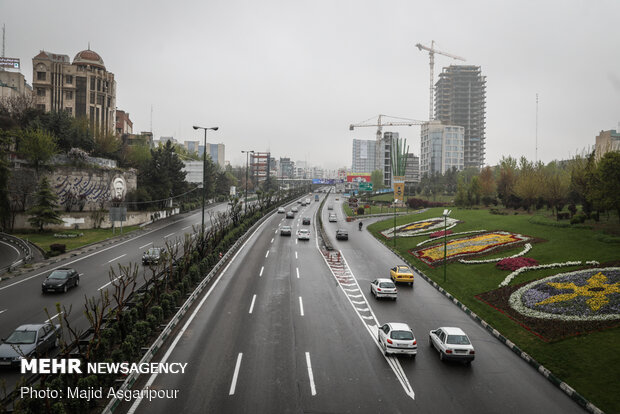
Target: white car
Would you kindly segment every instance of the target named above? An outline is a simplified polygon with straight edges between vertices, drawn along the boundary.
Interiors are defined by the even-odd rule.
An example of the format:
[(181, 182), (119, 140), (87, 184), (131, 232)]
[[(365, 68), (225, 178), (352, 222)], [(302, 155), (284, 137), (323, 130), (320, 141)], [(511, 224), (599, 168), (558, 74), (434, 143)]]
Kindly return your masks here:
[(330, 214), (328, 218), (328, 221), (331, 222), (337, 222), (337, 216), (334, 214)]
[(405, 354), (410, 355), (415, 358), (417, 351), (417, 342), (411, 328), (405, 323), (390, 322), (385, 324), (378, 329), (378, 341), (386, 356), (390, 354)]
[(297, 236), (298, 240), (310, 240), (310, 233), (308, 229), (299, 229), (297, 233)]
[(390, 279), (384, 278), (380, 278), (371, 282), (370, 287), (370, 293), (377, 298), (382, 298), (386, 297), (396, 301), (397, 297), (397, 289), (394, 283)]
[(468, 364), (475, 359), (475, 350), (468, 337), (461, 328), (454, 327), (441, 327), (430, 332), (429, 337), (429, 343), (433, 348), (437, 349), (441, 360), (458, 360)]
[(291, 209), (291, 211), (296, 213), (297, 211), (298, 213), (298, 208), (295, 206), (294, 205)]
[(285, 213), (285, 209), (283, 207), (279, 207), (277, 211), (278, 214), (283, 214)]

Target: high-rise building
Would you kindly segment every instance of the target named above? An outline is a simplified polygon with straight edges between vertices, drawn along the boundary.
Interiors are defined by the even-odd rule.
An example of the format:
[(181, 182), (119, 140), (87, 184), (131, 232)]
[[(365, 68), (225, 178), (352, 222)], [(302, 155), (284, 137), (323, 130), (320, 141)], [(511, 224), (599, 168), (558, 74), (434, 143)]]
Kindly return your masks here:
[(456, 125), (464, 128), (464, 166), (481, 168), (484, 164), (485, 156), (485, 144), (486, 76), (481, 76), (481, 70), (479, 66), (460, 65), (452, 65), (443, 69), (435, 86), (435, 119), (446, 125)]
[(399, 139), (399, 133), (393, 132), (385, 132), (381, 141), (379, 150), (380, 154), (381, 165), (376, 167), (382, 170), (383, 173), (384, 185), (388, 187), (392, 187), (392, 168), (391, 164), (392, 146), (392, 142)]
[(352, 154), (352, 173), (371, 173), (377, 169), (376, 164), (376, 146), (377, 148), (376, 140), (363, 140), (353, 139)]
[(211, 144), (207, 143), (207, 155), (210, 155), (214, 163), (218, 164), (221, 168), (225, 168), (225, 144)]
[(37, 108), (46, 112), (55, 111), (65, 111), (75, 117), (89, 119), (92, 126), (97, 129), (102, 129), (109, 132), (115, 132), (116, 98), (116, 84), (113, 73), (107, 71), (102, 58), (95, 52), (89, 49), (77, 53), (71, 63), (69, 56), (42, 51), (32, 59), (33, 69), (33, 91)]
[(420, 182), (420, 161), (419, 157), (414, 155), (413, 153), (406, 153), (405, 180), (405, 185), (416, 184)]
[[(189, 153), (194, 153), (198, 154), (199, 153), (200, 141), (184, 141), (184, 146)], [(198, 155), (202, 155), (201, 153)]]
[(612, 151), (620, 151), (620, 124), (618, 130), (601, 131), (595, 140), (595, 155), (598, 160), (607, 152)]
[(421, 178), (424, 174), (439, 173), (443, 174), (454, 167), (458, 170), (464, 169), (464, 128), (461, 126), (442, 125), (440, 121), (431, 121), (422, 125), (421, 130), (420, 173)]
[(283, 158), (281, 157), (279, 161), (279, 166), (280, 168), (279, 173), (279, 177), (282, 178), (294, 178), (295, 163), (288, 158)]

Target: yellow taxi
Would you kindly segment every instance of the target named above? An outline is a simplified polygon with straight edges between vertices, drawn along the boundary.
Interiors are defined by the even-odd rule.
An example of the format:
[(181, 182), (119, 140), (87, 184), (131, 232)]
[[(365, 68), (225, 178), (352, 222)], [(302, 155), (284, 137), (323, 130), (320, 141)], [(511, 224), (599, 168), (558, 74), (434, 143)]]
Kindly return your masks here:
[(395, 282), (400, 282), (409, 283), (410, 286), (413, 286), (414, 278), (414, 274), (412, 270), (408, 266), (404, 265), (399, 265), (390, 269), (390, 273), (391, 279)]

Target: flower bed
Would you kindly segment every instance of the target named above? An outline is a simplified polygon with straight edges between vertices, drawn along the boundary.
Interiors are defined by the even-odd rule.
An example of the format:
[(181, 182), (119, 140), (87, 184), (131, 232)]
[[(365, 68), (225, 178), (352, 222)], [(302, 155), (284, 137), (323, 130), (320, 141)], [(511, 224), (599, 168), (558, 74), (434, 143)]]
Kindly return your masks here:
[(451, 234), (453, 233), (451, 230), (443, 231), (444, 230), (436, 232), (430, 234), (429, 237), (432, 238), (442, 237), (446, 235), (446, 236)]
[(552, 341), (593, 331), (620, 326), (620, 268), (608, 267), (582, 270), (555, 275), (531, 282), (524, 283), (516, 286), (507, 286), (475, 296), (476, 298), (504, 313), (527, 329), (546, 341)]
[[(493, 231), (468, 237), (450, 240), (447, 244), (446, 249), (446, 256), (447, 260), (453, 260), (466, 256), (484, 254), (499, 248), (511, 247), (530, 240), (530, 237), (514, 233), (499, 231)], [(427, 264), (431, 265), (441, 261), (442, 262), (444, 258), (444, 244), (442, 243), (425, 248), (409, 252), (414, 255)]]
[[(499, 257), (499, 258), (480, 260), (469, 260), (459, 259), (459, 262), (465, 264), (479, 264), (497, 262), (506, 258)], [(529, 242), (524, 245), (524, 250), (521, 251), (521, 252), (514, 255), (507, 257), (510, 258), (514, 258), (522, 256), (529, 252), (531, 250), (532, 246)]]
[(535, 259), (523, 257), (510, 257), (499, 260), (495, 266), (502, 270), (507, 270), (514, 271), (520, 268), (525, 267), (537, 266), (539, 263)]
[[(534, 270), (553, 268), (558, 268), (562, 267), (575, 266), (583, 264), (583, 261), (568, 261), (561, 263), (555, 263), (543, 265), (522, 267), (514, 271), (510, 274), (500, 283), (499, 287), (506, 286), (517, 276), (522, 273), (527, 271)], [(597, 265), (600, 264), (596, 261), (586, 261), (585, 264), (590, 265)]]
[[(474, 230), (472, 231), (454, 233), (449, 234), (452, 236), (468, 234), (477, 233), (482, 233), (488, 231), (486, 230)], [(418, 247), (427, 243), (437, 241), (434, 239), (428, 239), (421, 242), (416, 245)], [(419, 234), (422, 235), (429, 235), (427, 234)]]
[(395, 233), (397, 238), (398, 237), (411, 237), (425, 235), (429, 235), (431, 230), (443, 229), (445, 225), (447, 229), (452, 228), (458, 224), (458, 220), (448, 217), (444, 221), (444, 217), (437, 217), (418, 221), (399, 226), (396, 227), (396, 231), (394, 233), (394, 228), (387, 229), (381, 232), (382, 235), (387, 238), (393, 238)]

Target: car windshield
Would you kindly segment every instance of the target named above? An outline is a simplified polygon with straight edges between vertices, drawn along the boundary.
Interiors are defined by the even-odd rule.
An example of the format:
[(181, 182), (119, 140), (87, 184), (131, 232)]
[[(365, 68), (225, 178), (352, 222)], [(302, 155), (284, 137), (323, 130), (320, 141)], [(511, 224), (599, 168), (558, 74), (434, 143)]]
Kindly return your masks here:
[(300, 233), (307, 234), (308, 232), (308, 230), (302, 229), (299, 230)]
[(5, 341), (5, 343), (10, 344), (31, 344), (35, 342), (36, 336), (36, 331), (14, 331)]
[(379, 287), (384, 288), (393, 288), (396, 286), (391, 282), (383, 282), (379, 284)]
[(152, 255), (159, 255), (160, 251), (160, 249), (156, 248), (152, 248), (148, 250), (147, 254)]
[(69, 275), (69, 272), (63, 271), (54, 271), (49, 275), (49, 279), (61, 279), (59, 280), (67, 279)]
[(412, 271), (407, 267), (399, 267), (398, 270), (399, 273), (408, 274), (412, 274)]
[(414, 339), (413, 334), (411, 331), (404, 331), (396, 330), (391, 332), (391, 337), (392, 339), (401, 340), (412, 340)]
[(470, 345), (470, 341), (466, 335), (448, 335), (447, 342), (448, 344), (461, 345)]
[(282, 226), (282, 228), (280, 229), (285, 230), (289, 230), (290, 232), (291, 228), (288, 226)]

